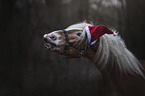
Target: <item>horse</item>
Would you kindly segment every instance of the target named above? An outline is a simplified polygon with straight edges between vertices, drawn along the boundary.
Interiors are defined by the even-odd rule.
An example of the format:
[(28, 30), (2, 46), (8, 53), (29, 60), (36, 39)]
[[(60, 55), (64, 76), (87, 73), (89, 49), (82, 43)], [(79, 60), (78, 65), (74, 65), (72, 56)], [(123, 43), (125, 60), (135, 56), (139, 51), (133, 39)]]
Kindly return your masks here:
[[(96, 65), (96, 66), (100, 71), (102, 75), (99, 79), (98, 90), (96, 90), (98, 95), (99, 96), (145, 96), (145, 82), (144, 69), (143, 67), (138, 60), (127, 48), (123, 40), (118, 34), (118, 33), (111, 30), (113, 33), (110, 34), (104, 33), (94, 41), (90, 42), (86, 28), (90, 26), (95, 26), (95, 25), (85, 22), (80, 22), (82, 23), (78, 23), (68, 26), (66, 29), (54, 31), (44, 35), (43, 37), (45, 42), (45, 47), (50, 51), (58, 53), (66, 56), (66, 58), (79, 58), (83, 57), (87, 58)], [(109, 30), (108, 27), (107, 30)]]

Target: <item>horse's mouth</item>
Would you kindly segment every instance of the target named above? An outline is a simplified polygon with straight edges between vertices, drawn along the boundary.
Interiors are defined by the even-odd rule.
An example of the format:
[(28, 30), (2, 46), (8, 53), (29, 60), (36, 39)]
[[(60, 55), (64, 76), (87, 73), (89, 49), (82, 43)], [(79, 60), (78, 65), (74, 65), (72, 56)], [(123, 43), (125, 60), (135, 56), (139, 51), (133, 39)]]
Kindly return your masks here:
[(51, 49), (55, 47), (55, 46), (49, 43), (46, 43), (44, 46), (48, 49), (50, 50)]
[(50, 43), (46, 43), (44, 46), (48, 49), (51, 49), (52, 47)]
[(56, 45), (55, 44), (47, 43), (44, 45), (48, 50), (53, 51), (56, 49)]

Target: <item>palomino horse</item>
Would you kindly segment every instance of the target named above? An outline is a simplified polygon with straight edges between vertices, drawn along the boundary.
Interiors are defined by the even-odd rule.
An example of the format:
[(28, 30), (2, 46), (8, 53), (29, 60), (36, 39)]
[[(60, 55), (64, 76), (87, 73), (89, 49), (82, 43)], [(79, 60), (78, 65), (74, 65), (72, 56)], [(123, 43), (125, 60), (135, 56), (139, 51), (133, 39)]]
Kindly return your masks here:
[(94, 25), (84, 22), (83, 23), (79, 23), (72, 25), (68, 27), (64, 30), (53, 31), (53, 32), (44, 35), (44, 39), (46, 43), (45, 45), (48, 50), (62, 54), (73, 58), (76, 57), (80, 57), (82, 56), (87, 58), (91, 60), (97, 67), (101, 72), (102, 76), (99, 80), (98, 90), (95, 90), (98, 92), (98, 96), (145, 96), (145, 90), (144, 69), (135, 56), (126, 48), (125, 44), (121, 38), (114, 31), (114, 34), (103, 34), (98, 38), (93, 43), (88, 40), (89, 39), (87, 35), (88, 35), (86, 31), (86, 27)]

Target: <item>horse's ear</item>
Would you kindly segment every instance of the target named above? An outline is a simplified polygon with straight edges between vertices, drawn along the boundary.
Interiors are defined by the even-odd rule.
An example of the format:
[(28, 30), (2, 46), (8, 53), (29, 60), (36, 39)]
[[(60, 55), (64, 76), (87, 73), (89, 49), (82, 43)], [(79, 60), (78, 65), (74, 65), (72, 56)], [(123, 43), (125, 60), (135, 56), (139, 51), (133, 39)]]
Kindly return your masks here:
[(83, 23), (87, 23), (87, 20), (84, 20)]

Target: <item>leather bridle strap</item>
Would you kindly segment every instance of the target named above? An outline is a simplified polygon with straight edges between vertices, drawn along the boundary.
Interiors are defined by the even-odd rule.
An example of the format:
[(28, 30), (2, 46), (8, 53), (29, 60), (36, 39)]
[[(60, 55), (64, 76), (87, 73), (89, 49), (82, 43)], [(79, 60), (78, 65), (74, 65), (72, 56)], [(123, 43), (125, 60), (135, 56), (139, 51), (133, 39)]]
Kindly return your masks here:
[(83, 48), (80, 47), (69, 42), (69, 38), (68, 37), (67, 32), (68, 31), (64, 30), (63, 31), (65, 35), (66, 44), (64, 48), (63, 54), (66, 54), (67, 50), (68, 50), (69, 46), (73, 47), (79, 50), (80, 52), (79, 58), (80, 57), (81, 57), (83, 52), (91, 46), (91, 44), (89, 44)]

